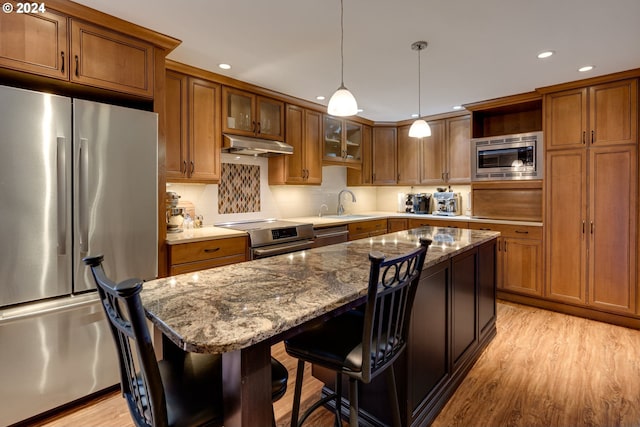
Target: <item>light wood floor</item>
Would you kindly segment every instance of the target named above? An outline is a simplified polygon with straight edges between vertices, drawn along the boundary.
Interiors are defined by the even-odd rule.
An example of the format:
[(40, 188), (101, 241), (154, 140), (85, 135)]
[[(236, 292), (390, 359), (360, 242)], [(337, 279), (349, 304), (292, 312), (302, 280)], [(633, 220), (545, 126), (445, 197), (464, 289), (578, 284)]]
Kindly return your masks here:
[[(497, 336), (485, 351), (433, 424), (434, 427), (453, 426), (528, 426), (576, 426), (640, 426), (640, 331), (615, 326), (510, 303), (498, 303)], [(36, 425), (44, 427), (128, 427), (133, 425), (123, 400), (118, 393), (112, 393), (97, 400), (42, 421)], [(296, 361), (287, 356), (279, 344), (271, 352), (290, 369), (289, 387), (286, 396), (274, 404), (278, 426), (288, 426), (295, 373)], [(306, 372), (303, 400), (309, 401), (319, 395), (321, 384)], [(317, 427), (334, 425), (329, 411), (322, 409), (304, 425)]]

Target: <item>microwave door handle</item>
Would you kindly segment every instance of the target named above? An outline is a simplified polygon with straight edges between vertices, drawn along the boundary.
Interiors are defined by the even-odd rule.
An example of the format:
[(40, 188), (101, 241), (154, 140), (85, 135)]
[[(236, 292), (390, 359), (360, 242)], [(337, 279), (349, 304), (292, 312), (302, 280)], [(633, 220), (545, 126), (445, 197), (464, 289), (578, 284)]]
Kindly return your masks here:
[(65, 137), (58, 137), (57, 140), (56, 158), (57, 198), (57, 238), (58, 242), (57, 247), (58, 251), (58, 255), (66, 255), (67, 239), (67, 195), (66, 174), (67, 166), (66, 151), (65, 147), (66, 139)]

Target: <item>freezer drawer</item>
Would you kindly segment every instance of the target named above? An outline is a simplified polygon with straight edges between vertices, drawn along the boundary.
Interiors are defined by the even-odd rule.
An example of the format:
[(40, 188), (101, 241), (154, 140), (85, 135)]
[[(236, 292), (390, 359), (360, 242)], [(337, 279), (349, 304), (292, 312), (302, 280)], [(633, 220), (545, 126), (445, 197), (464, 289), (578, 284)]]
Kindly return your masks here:
[(96, 293), (86, 295), (69, 297), (8, 310), (0, 311), (0, 343), (11, 343), (0, 347), (0, 399), (3, 408), (0, 412), (0, 425), (8, 425), (28, 418), (118, 383), (119, 379), (116, 353), (108, 325)]

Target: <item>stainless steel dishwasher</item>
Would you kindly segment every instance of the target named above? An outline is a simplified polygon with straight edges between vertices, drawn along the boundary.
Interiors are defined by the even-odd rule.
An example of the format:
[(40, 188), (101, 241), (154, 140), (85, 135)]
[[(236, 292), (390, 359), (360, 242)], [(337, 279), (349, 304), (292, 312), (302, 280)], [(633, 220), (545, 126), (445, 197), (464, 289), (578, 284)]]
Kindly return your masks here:
[(318, 247), (340, 243), (348, 241), (348, 229), (347, 225), (341, 225), (339, 226), (332, 226), (320, 228), (314, 228), (314, 243), (312, 247)]

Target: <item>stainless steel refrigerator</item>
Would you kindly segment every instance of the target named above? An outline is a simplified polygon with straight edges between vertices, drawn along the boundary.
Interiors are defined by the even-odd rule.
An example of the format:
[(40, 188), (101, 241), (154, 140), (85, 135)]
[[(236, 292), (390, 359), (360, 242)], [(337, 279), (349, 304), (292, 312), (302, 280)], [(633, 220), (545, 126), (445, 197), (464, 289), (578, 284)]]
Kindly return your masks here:
[(10, 425), (118, 383), (119, 379), (115, 348), (88, 269), (82, 264), (81, 257), (103, 253), (106, 273), (117, 281), (132, 277), (151, 279), (157, 276), (157, 114), (149, 112), (7, 87), (0, 86), (0, 400), (0, 425)]

